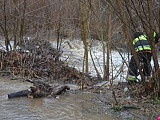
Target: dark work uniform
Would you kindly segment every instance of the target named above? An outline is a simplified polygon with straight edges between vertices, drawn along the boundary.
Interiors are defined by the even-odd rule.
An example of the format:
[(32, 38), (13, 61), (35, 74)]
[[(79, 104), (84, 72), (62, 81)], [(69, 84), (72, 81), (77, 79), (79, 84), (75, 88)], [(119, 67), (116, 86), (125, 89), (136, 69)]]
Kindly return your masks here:
[[(139, 60), (143, 65), (143, 72), (144, 76), (149, 77), (151, 72), (151, 65), (150, 65), (152, 53), (151, 55), (151, 48), (149, 44), (148, 43), (146, 35), (142, 35), (144, 34), (137, 32), (134, 34), (134, 38), (135, 38), (132, 43), (133, 43), (135, 50), (138, 56)], [(136, 79), (138, 75), (138, 68), (135, 61), (133, 56), (131, 56), (131, 59), (129, 63), (129, 68), (127, 80), (130, 81), (135, 81), (138, 79)]]

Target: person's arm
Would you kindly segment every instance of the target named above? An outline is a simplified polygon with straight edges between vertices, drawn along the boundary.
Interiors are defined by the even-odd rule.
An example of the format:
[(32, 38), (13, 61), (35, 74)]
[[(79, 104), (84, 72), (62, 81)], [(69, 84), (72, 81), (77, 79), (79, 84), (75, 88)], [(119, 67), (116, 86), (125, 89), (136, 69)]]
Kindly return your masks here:
[(154, 32), (155, 43), (156, 45), (159, 41), (160, 35), (160, 33), (158, 33)]

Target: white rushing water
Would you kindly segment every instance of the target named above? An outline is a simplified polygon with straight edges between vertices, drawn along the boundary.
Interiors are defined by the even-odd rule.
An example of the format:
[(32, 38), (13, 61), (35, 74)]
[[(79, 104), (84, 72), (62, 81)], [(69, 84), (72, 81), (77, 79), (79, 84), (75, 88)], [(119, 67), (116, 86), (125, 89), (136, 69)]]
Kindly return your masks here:
[[(81, 71), (83, 70), (84, 54), (84, 49), (83, 42), (79, 40), (75, 40), (69, 41), (70, 40), (65, 40), (62, 44), (63, 54), (61, 59), (67, 61), (71, 67), (74, 67)], [(116, 76), (118, 77), (116, 77), (115, 81), (124, 80), (127, 72), (127, 68), (124, 62), (123, 61), (122, 57), (120, 55), (117, 51), (111, 51), (110, 56), (110, 76), (111, 78)], [(95, 40), (93, 44), (92, 45), (91, 51), (94, 61), (95, 64), (98, 70), (102, 77), (103, 75), (103, 55), (102, 46), (100, 42), (96, 40)], [(90, 53), (88, 53), (89, 57), (89, 72), (92, 76), (96, 76), (97, 75), (91, 58)], [(125, 60), (128, 61), (128, 53), (122, 51), (121, 53)], [(52, 42), (53, 47), (57, 46), (55, 42)], [(121, 68), (120, 73), (121, 71), (120, 75), (119, 73), (119, 69)], [(118, 76), (117, 75), (118, 73), (119, 75)], [(111, 61), (112, 59), (112, 63)]]
[[(63, 51), (62, 60), (66, 60), (69, 64), (70, 66), (75, 67), (79, 70), (81, 71), (83, 70), (84, 50), (84, 46), (82, 41), (78, 40), (64, 40), (64, 41), (62, 44)], [(110, 56), (110, 79), (115, 78), (112, 80), (116, 83), (120, 81), (127, 81), (125, 80), (127, 73), (128, 69), (126, 63), (128, 64), (131, 56), (130, 53), (128, 56), (128, 52), (122, 50), (121, 48), (120, 52), (113, 50), (111, 51)], [(103, 76), (103, 54), (102, 45), (99, 41), (95, 40), (94, 41), (92, 44), (91, 52), (94, 60), (94, 62), (100, 74)], [(90, 53), (89, 54), (89, 72), (92, 76), (96, 76), (97, 75), (91, 58)], [(57, 46), (55, 42), (52, 42), (53, 47)], [(152, 58), (151, 62), (152, 68), (154, 64), (154, 63)], [(158, 58), (159, 63), (160, 62), (160, 58)], [(140, 76), (137, 77), (140, 78)], [(123, 60), (122, 58), (123, 56)]]
[[(65, 61), (72, 67), (74, 67), (81, 71), (83, 71), (84, 57), (84, 46), (82, 41), (80, 40), (72, 40), (64, 39), (61, 45), (63, 52), (61, 59), (61, 60)], [(128, 53), (123, 51), (122, 52), (122, 48), (120, 53), (116, 51), (112, 50), (110, 54), (110, 79), (113, 78), (114, 78), (114, 82), (125, 81), (126, 76), (128, 68), (127, 69), (126, 63), (128, 63)], [(99, 72), (102, 77), (103, 75), (103, 54), (102, 45), (99, 41), (95, 40), (94, 40), (91, 45), (92, 47), (88, 49), (91, 50), (92, 57), (93, 57), (95, 65)], [(89, 74), (93, 76), (97, 76), (90, 54), (90, 53), (88, 53), (89, 57)], [(5, 50), (5, 46), (4, 41), (1, 40), (0, 43), (0, 49), (1, 49)], [(51, 42), (52, 45), (55, 49), (56, 47), (56, 42), (52, 41)], [(13, 41), (11, 41), (10, 43), (12, 47), (13, 45)], [(151, 62), (151, 63), (153, 67), (153, 59)], [(121, 56), (121, 54), (123, 56), (123, 60)], [(125, 59), (125, 63), (124, 61)], [(129, 56), (130, 58), (130, 55)], [(160, 62), (160, 59), (159, 60)]]

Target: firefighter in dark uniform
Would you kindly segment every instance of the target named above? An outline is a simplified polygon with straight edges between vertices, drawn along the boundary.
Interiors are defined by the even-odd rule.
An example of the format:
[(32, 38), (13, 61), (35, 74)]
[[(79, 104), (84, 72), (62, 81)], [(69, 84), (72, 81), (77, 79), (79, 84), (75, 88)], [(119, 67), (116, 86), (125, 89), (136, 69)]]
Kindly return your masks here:
[[(133, 42), (132, 43), (134, 46), (136, 52), (139, 59), (143, 64), (143, 73), (145, 77), (145, 78), (150, 77), (151, 71), (151, 66), (150, 64), (152, 55), (151, 50), (151, 48), (148, 42), (147, 37), (147, 36), (140, 32), (135, 32), (133, 36), (134, 36)], [(133, 55), (132, 54), (131, 59), (129, 63), (129, 69), (127, 77), (128, 82), (130, 83), (135, 82), (137, 82), (138, 70), (138, 68), (134, 59)], [(159, 42), (158, 41), (158, 40), (156, 32), (154, 32), (154, 35), (155, 43)]]

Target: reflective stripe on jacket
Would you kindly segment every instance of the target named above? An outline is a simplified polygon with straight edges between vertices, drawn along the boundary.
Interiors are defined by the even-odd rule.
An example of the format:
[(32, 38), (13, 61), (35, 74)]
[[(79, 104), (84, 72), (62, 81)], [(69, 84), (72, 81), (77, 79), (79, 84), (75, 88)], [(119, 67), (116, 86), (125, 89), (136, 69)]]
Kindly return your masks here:
[(134, 44), (135, 50), (136, 52), (144, 50), (151, 50), (151, 48), (147, 40), (147, 36), (146, 35), (143, 35), (139, 36), (139, 37), (134, 39), (133, 42), (133, 46)]
[(154, 32), (154, 39), (157, 35), (156, 32)]

